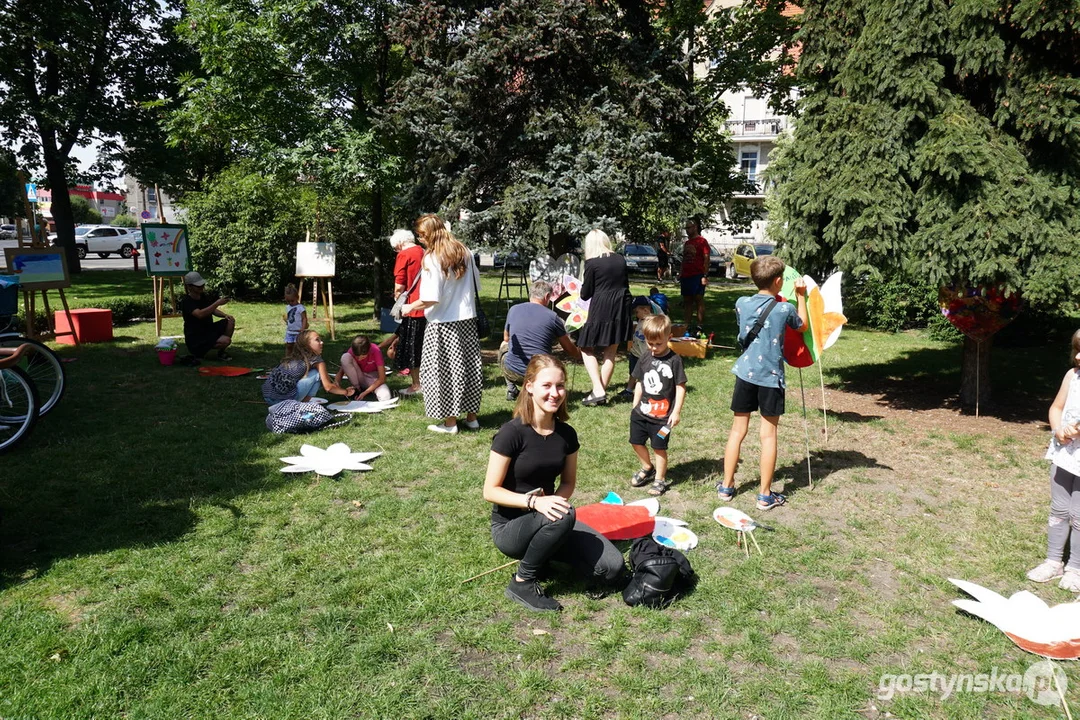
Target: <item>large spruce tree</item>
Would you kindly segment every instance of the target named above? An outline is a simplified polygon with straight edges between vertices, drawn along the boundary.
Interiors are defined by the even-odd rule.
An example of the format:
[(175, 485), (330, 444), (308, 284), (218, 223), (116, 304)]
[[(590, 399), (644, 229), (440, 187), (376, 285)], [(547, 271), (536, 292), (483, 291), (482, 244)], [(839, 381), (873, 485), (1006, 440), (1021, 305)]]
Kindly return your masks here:
[[(999, 285), (1022, 294), (1033, 306), (1075, 301), (1080, 273), (1080, 4), (1074, 0), (810, 0), (805, 3), (798, 37), (803, 45), (796, 76), (803, 91), (795, 133), (771, 161), (769, 172), (777, 187), (771, 201), (771, 231), (794, 266), (821, 274), (833, 268), (925, 280), (935, 284)], [(973, 405), (976, 383), (975, 342), (966, 341), (960, 402)], [(983, 341), (979, 366), (982, 401), (988, 399), (988, 342)]]
[[(726, 88), (750, 80), (763, 85), (779, 77), (780, 57), (771, 52), (787, 27), (780, 14), (781, 2), (762, 3), (741, 14), (727, 9), (708, 17), (700, 0), (655, 3), (644, 0), (506, 0), (469, 3), (423, 0), (405, 11), (397, 33), (414, 63), (414, 72), (398, 87), (394, 115), (416, 143), (405, 203), (413, 209), (472, 210), (468, 233), (561, 253), (569, 239), (597, 226), (640, 240), (685, 213), (713, 211), (743, 185), (721, 123), (727, 112), (718, 98)], [(695, 68), (709, 67), (705, 77), (696, 77)]]

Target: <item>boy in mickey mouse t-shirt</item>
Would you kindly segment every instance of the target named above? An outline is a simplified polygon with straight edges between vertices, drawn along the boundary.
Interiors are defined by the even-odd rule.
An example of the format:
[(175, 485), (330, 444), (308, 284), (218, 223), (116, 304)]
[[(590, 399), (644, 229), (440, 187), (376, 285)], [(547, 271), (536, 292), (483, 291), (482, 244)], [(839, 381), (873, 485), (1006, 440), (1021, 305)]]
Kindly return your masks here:
[[(680, 422), (687, 382), (681, 358), (668, 347), (671, 330), (670, 319), (665, 315), (653, 315), (642, 320), (641, 328), (650, 352), (638, 360), (631, 375), (637, 380), (630, 422), (630, 442), (641, 463), (641, 468), (631, 479), (632, 487), (641, 487), (650, 483), (649, 495), (663, 495), (670, 486), (666, 479), (668, 435)], [(647, 439), (651, 444), (655, 459), (655, 467), (650, 460), (649, 450), (645, 445)]]

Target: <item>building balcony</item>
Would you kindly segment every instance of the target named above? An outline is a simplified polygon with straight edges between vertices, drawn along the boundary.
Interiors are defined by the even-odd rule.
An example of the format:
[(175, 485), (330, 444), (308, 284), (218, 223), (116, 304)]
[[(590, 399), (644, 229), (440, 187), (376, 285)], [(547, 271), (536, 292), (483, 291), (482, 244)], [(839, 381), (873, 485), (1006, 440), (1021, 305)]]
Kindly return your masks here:
[(731, 120), (725, 122), (725, 126), (734, 138), (742, 140), (763, 140), (774, 139), (782, 132), (788, 128), (788, 118), (770, 118), (755, 120)]
[(767, 191), (766, 182), (759, 177), (752, 177), (748, 179), (750, 184), (744, 189), (734, 193), (734, 197), (742, 199), (764, 199)]

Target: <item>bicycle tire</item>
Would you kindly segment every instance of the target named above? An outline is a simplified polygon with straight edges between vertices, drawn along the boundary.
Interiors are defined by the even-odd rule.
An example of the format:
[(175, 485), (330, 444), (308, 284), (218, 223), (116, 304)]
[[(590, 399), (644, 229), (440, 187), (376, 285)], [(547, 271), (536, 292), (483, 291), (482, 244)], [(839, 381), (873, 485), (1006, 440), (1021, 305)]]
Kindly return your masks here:
[(62, 365), (57, 355), (43, 343), (16, 335), (0, 336), (0, 348), (13, 348), (26, 343), (34, 347), (34, 352), (28, 353), (18, 365), (34, 382), (39, 395), (40, 404), (39, 415), (45, 415), (60, 401), (66, 388), (66, 376)]
[(3, 384), (7, 399), (13, 404), (9, 407), (5, 399), (5, 393), (0, 391), (0, 454), (14, 447), (27, 437), (37, 421), (39, 414), (38, 410), (40, 406), (36, 388), (33, 382), (24, 371), (17, 367), (13, 367), (0, 370), (0, 380)]

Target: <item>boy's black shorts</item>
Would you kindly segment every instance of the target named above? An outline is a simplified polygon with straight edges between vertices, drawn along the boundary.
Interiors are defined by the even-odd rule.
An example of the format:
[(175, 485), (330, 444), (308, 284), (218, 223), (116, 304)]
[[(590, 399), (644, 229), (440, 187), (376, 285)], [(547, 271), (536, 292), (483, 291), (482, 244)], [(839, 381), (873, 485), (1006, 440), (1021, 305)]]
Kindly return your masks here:
[(759, 386), (737, 377), (731, 404), (731, 411), (738, 413), (750, 413), (758, 410), (762, 416), (774, 417), (784, 414), (785, 406), (785, 392), (783, 388), (778, 388)]
[(660, 438), (655, 434), (664, 426), (664, 422), (651, 421), (632, 411), (630, 423), (630, 435), (629, 442), (633, 445), (646, 445), (647, 440), (651, 443), (651, 447), (655, 450), (667, 450), (669, 438)]

